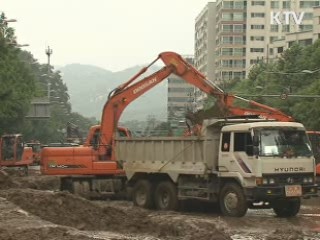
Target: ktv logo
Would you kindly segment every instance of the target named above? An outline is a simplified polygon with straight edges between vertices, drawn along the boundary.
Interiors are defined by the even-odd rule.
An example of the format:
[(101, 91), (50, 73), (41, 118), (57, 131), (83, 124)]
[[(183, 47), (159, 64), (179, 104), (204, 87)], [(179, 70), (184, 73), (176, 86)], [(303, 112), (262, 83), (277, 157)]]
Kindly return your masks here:
[(271, 12), (270, 19), (270, 24), (275, 25), (284, 25), (282, 24), (288, 25), (290, 24), (290, 20), (291, 18), (296, 25), (301, 25), (302, 23), (305, 12), (298, 13), (291, 11), (283, 11), (281, 12)]

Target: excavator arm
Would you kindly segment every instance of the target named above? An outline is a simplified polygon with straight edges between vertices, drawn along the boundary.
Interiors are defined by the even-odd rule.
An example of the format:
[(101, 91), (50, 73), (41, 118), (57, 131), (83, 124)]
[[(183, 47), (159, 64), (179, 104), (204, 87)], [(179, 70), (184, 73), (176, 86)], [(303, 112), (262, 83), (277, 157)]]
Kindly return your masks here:
[[(105, 155), (112, 146), (113, 142), (113, 137), (123, 110), (133, 101), (168, 77), (169, 75), (173, 73), (185, 80), (187, 82), (198, 88), (209, 95), (214, 96), (218, 101), (220, 107), (225, 112), (225, 116), (238, 115), (259, 115), (263, 118), (270, 119), (274, 119), (284, 121), (294, 121), (291, 117), (286, 115), (278, 110), (262, 104), (242, 98), (238, 96), (226, 93), (216, 85), (208, 80), (206, 78), (203, 74), (198, 71), (190, 64), (185, 61), (179, 54), (172, 52), (163, 52), (151, 63), (128, 81), (115, 89), (110, 93), (107, 101), (103, 109), (102, 120), (101, 119), (100, 144), (101, 148), (99, 150), (99, 155)], [(162, 69), (134, 83), (133, 82), (150, 68), (158, 59), (161, 59), (165, 65)], [(236, 99), (243, 101), (254, 108), (242, 108), (234, 106), (234, 100)]]

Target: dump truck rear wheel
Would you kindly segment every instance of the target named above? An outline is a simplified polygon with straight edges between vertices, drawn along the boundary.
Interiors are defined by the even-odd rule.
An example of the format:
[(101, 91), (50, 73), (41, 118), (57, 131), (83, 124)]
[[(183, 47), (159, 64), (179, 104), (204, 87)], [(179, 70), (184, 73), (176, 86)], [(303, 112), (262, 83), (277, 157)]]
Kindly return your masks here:
[(150, 209), (151, 208), (153, 207), (153, 202), (152, 193), (153, 189), (152, 188), (152, 184), (147, 180), (139, 180), (134, 186), (133, 188), (132, 195), (133, 202), (135, 206), (137, 206)]
[(176, 186), (171, 182), (167, 181), (165, 182), (160, 182), (157, 187), (155, 193), (155, 204), (157, 209), (160, 210), (176, 210), (178, 207), (178, 202), (177, 191)]
[(293, 217), (297, 215), (300, 209), (301, 203), (301, 202), (300, 198), (295, 198), (293, 199), (282, 199), (277, 201), (273, 203), (273, 209), (277, 216), (282, 218)]
[(245, 196), (242, 189), (241, 188), (238, 184), (234, 183), (226, 183), (223, 187), (220, 193), (220, 198), (219, 200), (220, 204), (220, 208), (223, 215), (233, 217), (241, 217), (245, 215), (248, 209), (248, 207)]

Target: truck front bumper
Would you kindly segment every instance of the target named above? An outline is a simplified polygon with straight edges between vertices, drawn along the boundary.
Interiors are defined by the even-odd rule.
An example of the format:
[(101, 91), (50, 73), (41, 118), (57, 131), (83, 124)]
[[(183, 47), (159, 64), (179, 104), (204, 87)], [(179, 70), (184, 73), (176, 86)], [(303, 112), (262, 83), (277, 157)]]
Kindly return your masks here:
[[(288, 196), (286, 195), (285, 186), (260, 186), (252, 188), (247, 188), (245, 189), (245, 193), (247, 197), (249, 200), (260, 201), (266, 201), (275, 199), (280, 198), (292, 197), (293, 196)], [(317, 184), (312, 184), (308, 185), (302, 185), (301, 187), (302, 193), (299, 197), (305, 198), (316, 197), (318, 196), (318, 188)]]

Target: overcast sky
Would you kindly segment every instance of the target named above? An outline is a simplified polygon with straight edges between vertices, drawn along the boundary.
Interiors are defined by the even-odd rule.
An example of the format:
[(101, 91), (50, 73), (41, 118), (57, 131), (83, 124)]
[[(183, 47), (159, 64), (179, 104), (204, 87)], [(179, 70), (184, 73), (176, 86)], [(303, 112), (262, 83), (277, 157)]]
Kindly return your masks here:
[(18, 39), (18, 43), (31, 45), (27, 49), (42, 63), (46, 63), (45, 47), (50, 46), (53, 50), (51, 64), (60, 66), (73, 63), (89, 64), (99, 66), (112, 71), (118, 71), (136, 65), (149, 63), (162, 51), (174, 51), (180, 54), (194, 54), (194, 23), (197, 16), (209, 1), (203, 0), (82, 0), (1, 0), (0, 11), (4, 11), (8, 18), (14, 18), (19, 22), (9, 24), (15, 28)]

